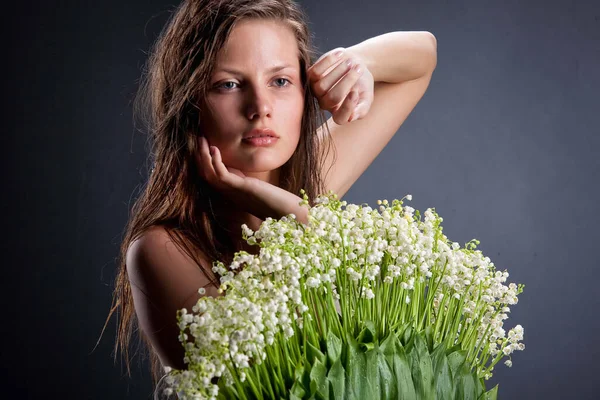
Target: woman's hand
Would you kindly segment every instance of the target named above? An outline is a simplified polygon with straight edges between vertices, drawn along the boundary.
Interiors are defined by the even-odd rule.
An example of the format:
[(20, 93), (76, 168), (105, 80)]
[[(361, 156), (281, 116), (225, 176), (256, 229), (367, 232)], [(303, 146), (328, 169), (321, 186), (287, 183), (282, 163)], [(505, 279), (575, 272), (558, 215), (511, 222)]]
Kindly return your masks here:
[(362, 118), (369, 112), (374, 96), (374, 78), (364, 62), (357, 56), (342, 48), (336, 48), (322, 55), (307, 71), (308, 79), (313, 92), (317, 99), (321, 108), (330, 112), (335, 123), (342, 125)]
[(203, 179), (219, 191), (224, 192), (232, 192), (233, 196), (237, 192), (246, 190), (250, 180), (256, 178), (247, 177), (239, 170), (225, 166), (222, 160), (220, 152), (216, 146), (210, 146), (206, 138), (201, 135), (198, 139), (199, 149), (196, 155), (196, 160), (199, 172)]
[(239, 208), (263, 220), (269, 217), (278, 219), (285, 215), (294, 214), (299, 222), (307, 223), (308, 209), (300, 206), (301, 198), (277, 186), (253, 177), (247, 177), (241, 171), (227, 166), (223, 163), (219, 149), (215, 146), (210, 146), (205, 137), (198, 137), (199, 149), (196, 155), (196, 160), (199, 172), (202, 178), (233, 202)]

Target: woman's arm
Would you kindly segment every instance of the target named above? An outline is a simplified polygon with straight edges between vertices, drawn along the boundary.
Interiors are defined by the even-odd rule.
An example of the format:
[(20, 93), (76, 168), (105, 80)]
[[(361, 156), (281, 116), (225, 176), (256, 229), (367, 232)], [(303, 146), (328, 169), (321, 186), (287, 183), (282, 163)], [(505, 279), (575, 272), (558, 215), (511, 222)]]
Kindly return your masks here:
[(434, 35), (426, 31), (399, 31), (385, 34), (368, 39), (344, 50), (352, 57), (356, 57), (362, 60), (373, 76), (374, 82), (399, 83), (419, 78), (429, 73), (435, 69), (437, 62), (437, 42)]
[[(127, 270), (136, 313), (141, 331), (148, 338), (162, 365), (184, 370), (184, 349), (178, 339), (180, 332), (177, 322), (176, 315), (178, 310), (185, 308), (190, 312), (200, 297), (198, 289), (204, 287), (207, 296), (218, 297), (220, 293), (194, 261), (174, 243), (164, 228), (157, 226), (150, 229), (132, 243), (128, 249), (126, 257)], [(202, 267), (206, 270), (211, 270), (212, 261), (201, 254)]]
[[(321, 57), (309, 70), (309, 77), (314, 87), (318, 88), (319, 82), (327, 82), (327, 75), (349, 60), (361, 69), (349, 68), (341, 80), (336, 93), (335, 86), (324, 91), (321, 84), (320, 103), (327, 104), (326, 97), (333, 94), (339, 102), (332, 107), (336, 111), (352, 91), (365, 91), (371, 79), (372, 95), (370, 100), (368, 92), (361, 95), (365, 101), (358, 100), (359, 119), (350, 123), (337, 119), (337, 124), (332, 116), (327, 122), (335, 148), (335, 160), (332, 154), (328, 154), (324, 167), (326, 190), (331, 190), (341, 198), (349, 189), (383, 149), (405, 120), (425, 93), (437, 63), (437, 42), (433, 34), (423, 31), (416, 32), (393, 32), (372, 38), (346, 49), (334, 49)], [(344, 93), (340, 96), (339, 90), (343, 81), (350, 82), (355, 86), (344, 88)], [(325, 126), (318, 132), (323, 138)], [(336, 56), (338, 50), (342, 50), (342, 57)]]

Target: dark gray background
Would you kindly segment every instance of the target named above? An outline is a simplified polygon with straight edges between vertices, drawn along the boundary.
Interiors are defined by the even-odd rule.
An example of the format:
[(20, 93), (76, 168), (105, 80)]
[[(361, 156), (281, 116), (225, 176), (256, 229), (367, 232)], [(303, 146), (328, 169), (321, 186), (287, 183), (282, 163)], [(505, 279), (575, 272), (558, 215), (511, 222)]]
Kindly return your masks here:
[[(598, 305), (598, 188), (600, 169), (600, 98), (600, 2), (594, 1), (367, 1), (304, 1), (321, 52), (394, 30), (428, 30), (438, 38), (438, 64), (428, 91), (395, 137), (345, 197), (350, 202), (359, 203), (414, 195), (411, 205), (421, 211), (434, 206), (442, 217), (445, 235), (462, 244), (473, 238), (481, 240), (480, 248), (501, 269), (509, 269), (509, 281), (527, 285), (505, 325), (506, 331), (518, 324), (524, 325), (526, 350), (514, 353), (512, 369), (498, 363), (488, 387), (500, 383), (500, 399), (593, 399), (598, 395)], [(8, 225), (4, 241), (4, 313), (2, 357), (2, 390), (18, 389), (23, 398), (142, 399), (150, 396), (149, 374), (136, 357), (132, 379), (123, 378), (121, 365), (111, 360), (115, 329), (114, 319), (97, 348), (93, 350), (110, 305), (118, 246), (131, 203), (145, 178), (145, 138), (133, 130), (131, 100), (146, 52), (174, 4), (167, 1), (102, 1), (30, 2), (3, 8), (5, 117), (8, 134), (2, 135), (5, 193), (1, 202)]]

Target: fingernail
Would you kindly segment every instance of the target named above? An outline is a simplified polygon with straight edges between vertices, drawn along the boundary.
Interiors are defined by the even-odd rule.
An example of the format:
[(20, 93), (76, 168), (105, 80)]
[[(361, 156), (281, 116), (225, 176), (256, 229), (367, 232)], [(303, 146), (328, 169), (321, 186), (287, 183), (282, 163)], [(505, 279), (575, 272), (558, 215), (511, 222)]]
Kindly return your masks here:
[(361, 72), (361, 68), (360, 64), (357, 64), (355, 67), (356, 72), (359, 73)]
[(340, 58), (342, 56), (343, 52), (343, 51), (340, 50), (334, 53), (334, 54), (336, 58)]

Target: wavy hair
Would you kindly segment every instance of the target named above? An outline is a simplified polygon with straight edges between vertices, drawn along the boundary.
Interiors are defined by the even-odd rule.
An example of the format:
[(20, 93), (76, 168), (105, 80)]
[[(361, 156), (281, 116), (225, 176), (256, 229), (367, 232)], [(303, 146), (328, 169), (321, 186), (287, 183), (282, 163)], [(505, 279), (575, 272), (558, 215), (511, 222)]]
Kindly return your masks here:
[(114, 350), (115, 363), (119, 352), (126, 359), (127, 375), (131, 377), (129, 348), (133, 332), (139, 330), (139, 344), (143, 344), (149, 355), (153, 385), (158, 386), (162, 370), (158, 356), (153, 352), (150, 342), (138, 327), (126, 265), (126, 253), (131, 243), (153, 226), (163, 226), (176, 245), (196, 262), (213, 284), (218, 285), (218, 279), (213, 272), (202, 267), (199, 253), (229, 265), (233, 258), (233, 244), (223, 228), (218, 224), (211, 205), (223, 199), (199, 176), (194, 156), (197, 151), (197, 136), (202, 134), (200, 130), (201, 107), (208, 91), (208, 83), (219, 51), (225, 44), (236, 23), (247, 18), (274, 20), (286, 23), (294, 32), (298, 44), (301, 75), (305, 98), (299, 143), (293, 155), (280, 169), (280, 187), (297, 195), (304, 187), (312, 205), (317, 195), (324, 192), (322, 173), (324, 156), (331, 148), (330, 134), (326, 124), (322, 141), (317, 134), (318, 128), (325, 123), (325, 117), (311, 91), (307, 81), (306, 70), (314, 61), (316, 54), (312, 46), (306, 16), (297, 4), (290, 0), (186, 0), (175, 9), (153, 46), (142, 74), (141, 82), (135, 101), (134, 113), (144, 125), (150, 145), (149, 160), (153, 167), (146, 183), (135, 202), (126, 225), (121, 243), (112, 304), (101, 335), (113, 314), (117, 312), (117, 335)]

